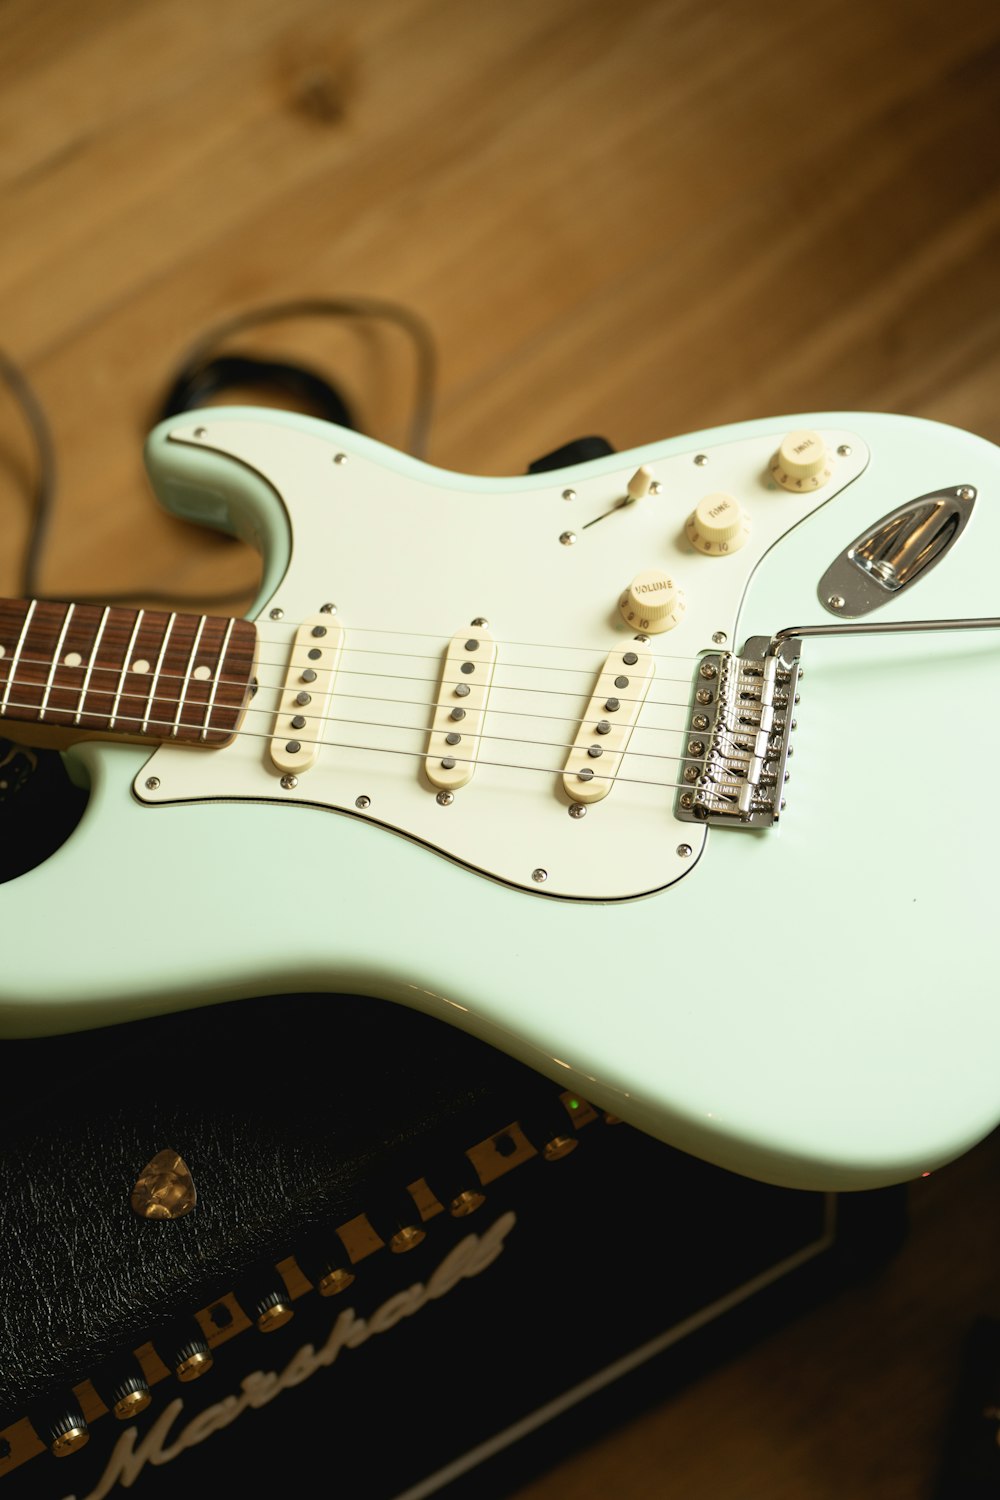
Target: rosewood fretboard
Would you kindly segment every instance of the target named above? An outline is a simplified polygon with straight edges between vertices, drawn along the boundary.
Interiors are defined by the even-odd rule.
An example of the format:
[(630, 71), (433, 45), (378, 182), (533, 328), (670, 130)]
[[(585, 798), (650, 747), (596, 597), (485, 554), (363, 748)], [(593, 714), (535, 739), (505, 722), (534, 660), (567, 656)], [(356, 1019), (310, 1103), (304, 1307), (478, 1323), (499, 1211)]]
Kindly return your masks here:
[(0, 723), (14, 720), (91, 733), (104, 733), (209, 746), (226, 743), (236, 731), (248, 699), (254, 671), (256, 628), (248, 621), (149, 610), (17, 600), (0, 600)]

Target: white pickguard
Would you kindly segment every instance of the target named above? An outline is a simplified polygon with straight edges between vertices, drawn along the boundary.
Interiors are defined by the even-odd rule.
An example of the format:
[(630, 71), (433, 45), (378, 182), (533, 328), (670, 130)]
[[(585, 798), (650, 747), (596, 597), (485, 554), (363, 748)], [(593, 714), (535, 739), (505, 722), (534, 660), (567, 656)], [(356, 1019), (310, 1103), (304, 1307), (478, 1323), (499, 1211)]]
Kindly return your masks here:
[[(697, 657), (723, 635), (729, 648), (748, 579), (767, 549), (864, 471), (869, 450), (855, 432), (822, 430), (834, 467), (833, 479), (819, 491), (798, 496), (776, 487), (766, 469), (784, 429), (702, 450), (645, 455), (661, 491), (604, 516), (624, 496), (632, 467), (582, 480), (571, 500), (544, 475), (511, 483), (509, 492), (440, 488), (378, 465), (343, 443), (343, 461), (326, 438), (221, 416), (200, 427), (179, 423), (170, 440), (232, 456), (272, 483), (288, 510), (293, 547), (287, 574), (257, 619), (261, 642), (257, 691), (239, 737), (225, 749), (197, 753), (165, 747), (157, 751), (134, 781), (135, 796), (151, 804), (227, 799), (305, 803), (377, 821), (495, 879), (538, 894), (605, 901), (640, 896), (665, 887), (694, 869), (707, 831), (673, 816)], [(651, 638), (657, 671), (611, 793), (573, 818), (561, 773), (599, 672), (612, 649), (627, 650), (634, 636), (617, 611), (617, 598), (633, 576), (644, 568), (662, 568), (679, 579), (687, 610), (676, 629)], [(479, 618), (486, 618), (499, 651), (475, 776), (443, 807), (422, 770), (444, 651), (453, 636)], [(285, 789), (268, 751), (296, 625), (332, 602), (346, 634), (321, 754), (293, 788)], [(684, 523), (704, 494), (719, 491), (735, 496), (750, 515), (750, 540), (730, 556), (706, 557), (685, 540)]]

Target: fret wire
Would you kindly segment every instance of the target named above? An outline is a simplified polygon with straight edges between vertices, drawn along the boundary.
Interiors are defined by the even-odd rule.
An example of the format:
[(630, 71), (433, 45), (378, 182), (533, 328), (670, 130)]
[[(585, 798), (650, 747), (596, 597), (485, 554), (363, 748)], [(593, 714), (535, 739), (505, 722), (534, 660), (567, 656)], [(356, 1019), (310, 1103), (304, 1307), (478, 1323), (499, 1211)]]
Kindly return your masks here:
[(185, 703), (196, 655), (207, 617), (201, 616), (188, 659), (187, 666), (178, 700), (177, 712), (172, 731), (173, 736), (177, 736), (181, 713)]
[(202, 727), (201, 738), (206, 740), (209, 730), (209, 724), (230, 640), (235, 623), (235, 619), (231, 618), (228, 623), (217, 662), (211, 690)]
[[(359, 676), (372, 679), (433, 684), (439, 683), (440, 674), (425, 676), (378, 672), (338, 667), (337, 676)], [(570, 697), (585, 696), (586, 688), (554, 688), (530, 687), (523, 684), (506, 684), (497, 682), (494, 678), (493, 691), (518, 692)], [(287, 672), (289, 664), (287, 660), (282, 662), (268, 661), (256, 661), (256, 668), (273, 668)], [(666, 676), (657, 676), (653, 679), (662, 683), (690, 683), (690, 677), (675, 678)], [(182, 678), (182, 673), (162, 673), (162, 681), (176, 681)], [(499, 661), (496, 666), (498, 671), (523, 664), (512, 664)], [(242, 678), (222, 679), (233, 687), (241, 684)], [(101, 672), (117, 672), (118, 668), (101, 666), (95, 669)], [(27, 664), (45, 665), (43, 661), (25, 658)], [(94, 691), (112, 692), (112, 688), (98, 689)], [(636, 700), (622, 697), (621, 702), (631, 702)], [(642, 701), (652, 702), (670, 700), (653, 700), (648, 698)], [(590, 674), (594, 679), (602, 673)]]
[(88, 688), (98, 655), (100, 643), (110, 612), (110, 606), (105, 606), (91, 651), (74, 719), (75, 723), (79, 724), (84, 708), (84, 704)]
[[(437, 710), (457, 706), (451, 699), (441, 700), (401, 699), (380, 695), (369, 695), (346, 692), (341, 693), (334, 689), (333, 702), (360, 701)], [(587, 722), (591, 715), (559, 715), (545, 714), (522, 708), (512, 709), (498, 707), (491, 697), (484, 712), (507, 717), (528, 718), (579, 725)], [(690, 710), (690, 700), (665, 700), (649, 698), (642, 700), (621, 696), (618, 701), (622, 704), (640, 703), (645, 705)], [(688, 727), (665, 726), (648, 724), (641, 726), (646, 732), (688, 733)], [(277, 708), (265, 708), (248, 704), (243, 712), (277, 715)], [(542, 689), (506, 688), (493, 686), (492, 695), (502, 691), (542, 693)], [(246, 689), (249, 679), (224, 679), (226, 685)], [(343, 717), (336, 713), (323, 716), (310, 716), (322, 722), (335, 722)], [(583, 699), (589, 695), (583, 693), (569, 694), (560, 691), (549, 694), (554, 697), (573, 696)], [(274, 692), (280, 696), (282, 688), (268, 686), (262, 692)], [(141, 732), (146, 730), (147, 724), (167, 722), (144, 719)], [(111, 689), (96, 688), (94, 693), (110, 695)], [(168, 696), (160, 701), (170, 704), (181, 701)], [(433, 679), (405, 679), (430, 683)], [(342, 719), (345, 722), (379, 722)], [(171, 674), (163, 674), (161, 680), (169, 680)], [(191, 728), (198, 727), (190, 724), (180, 727)], [(213, 693), (219, 684), (213, 684)]]
[(75, 608), (74, 604), (70, 603), (67, 608), (53, 656), (38, 716), (40, 722), (44, 718), (54, 678), (58, 665), (60, 654), (70, 620)]
[(124, 690), (124, 683), (130, 657), (145, 611), (141, 607), (137, 614), (131, 636), (125, 652), (121, 670), (118, 690), (114, 702), (108, 724), (110, 729), (114, 727), (115, 721), (120, 700)]
[[(360, 744), (323, 739), (307, 740), (302, 743), (318, 745), (320, 749), (333, 750), (343, 749), (371, 753), (395, 754), (411, 759), (426, 760), (427, 750), (414, 751), (370, 744)], [(469, 763), (475, 766), (518, 770), (559, 777), (566, 774), (566, 767), (552, 768), (514, 762), (504, 762), (460, 755), (453, 757), (461, 764)], [(632, 777), (595, 771), (592, 779), (624, 784), (644, 785), (668, 790), (687, 789), (687, 782), (665, 782), (648, 778)], [(241, 737), (270, 741), (274, 738), (273, 733), (239, 728), (229, 734), (227, 743)], [(645, 757), (667, 761), (678, 761), (689, 757), (659, 756)], [(138, 715), (120, 715), (122, 722), (138, 721)], [(157, 726), (170, 728), (170, 721), (150, 720)], [(536, 744), (538, 748), (551, 748), (551, 742), (522, 742)], [(614, 753), (624, 757), (642, 753), (626, 750)], [(200, 727), (195, 724), (183, 724), (182, 728), (196, 730)], [(21, 704), (14, 706), (33, 710), (33, 706)], [(418, 732), (430, 733), (426, 729)]]
[(32, 598), (15, 648), (0, 707), (0, 714), (5, 713), (8, 705), (9, 695), (28, 629), (38, 601)]
[(177, 615), (175, 611), (170, 615), (162, 641), (152, 679), (146, 706), (146, 713), (142, 723), (141, 730), (144, 734), (150, 721), (149, 716), (153, 706), (158, 681), (167, 646)]
[[(384, 730), (429, 736), (437, 731), (426, 725), (392, 724), (381, 721), (357, 720), (338, 715), (314, 716), (314, 721), (319, 724), (349, 724), (361, 727), (374, 727)], [(571, 750), (578, 748), (575, 743), (542, 740), (538, 741), (522, 736), (481, 733), (467, 738), (526, 745), (535, 748)], [(241, 713), (240, 725), (229, 731), (220, 729), (218, 733), (227, 735), (228, 742), (240, 737), (271, 740), (275, 738), (275, 732), (255, 731), (241, 727), (245, 714), (262, 714), (270, 718), (277, 717), (273, 709), (248, 706), (240, 710), (230, 710)], [(163, 744), (180, 729), (204, 732), (201, 725), (191, 722), (179, 722), (179, 714), (186, 700), (165, 700), (179, 703), (178, 716), (173, 720), (145, 719), (139, 733), (145, 733), (147, 724), (170, 731), (170, 735), (154, 736), (154, 742)], [(645, 759), (676, 762), (702, 759), (695, 755), (675, 755), (630, 749), (627, 743), (625, 749), (606, 751), (610, 755), (629, 755)], [(303, 743), (335, 748), (341, 743), (321, 738), (303, 739)], [(343, 748), (382, 750), (392, 753), (390, 747), (351, 745)], [(117, 716), (120, 723), (138, 722), (138, 715), (123, 714)], [(397, 751), (401, 754), (425, 756), (430, 752), (425, 749), (420, 751)], [(664, 726), (663, 732), (678, 733), (690, 732), (685, 728), (672, 729)], [(740, 731), (726, 730), (726, 738), (733, 739)], [(33, 705), (15, 704), (14, 706), (34, 711)], [(470, 757), (457, 756), (458, 760), (467, 761)]]

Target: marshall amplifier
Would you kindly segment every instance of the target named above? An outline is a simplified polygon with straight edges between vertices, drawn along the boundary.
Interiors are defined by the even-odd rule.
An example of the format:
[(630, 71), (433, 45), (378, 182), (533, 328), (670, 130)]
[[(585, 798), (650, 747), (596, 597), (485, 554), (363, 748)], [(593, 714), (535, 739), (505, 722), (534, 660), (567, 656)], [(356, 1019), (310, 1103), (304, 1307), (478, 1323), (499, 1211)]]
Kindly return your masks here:
[[(277, 996), (204, 1009), (75, 1036), (1, 1044), (0, 1499), (103, 1500), (125, 1488), (148, 1500), (200, 1483), (223, 1483), (248, 1496), (342, 1492), (372, 1500), (501, 1495), (599, 1428), (663, 1395), (702, 1367), (891, 1252), (902, 1229), (902, 1190), (838, 1197), (782, 1190), (732, 1176), (659, 1144), (449, 1026), (382, 1001), (340, 996)], [(29, 788), (0, 811), (0, 833), (29, 816), (32, 780), (49, 800), (57, 787), (9, 760), (7, 785)]]

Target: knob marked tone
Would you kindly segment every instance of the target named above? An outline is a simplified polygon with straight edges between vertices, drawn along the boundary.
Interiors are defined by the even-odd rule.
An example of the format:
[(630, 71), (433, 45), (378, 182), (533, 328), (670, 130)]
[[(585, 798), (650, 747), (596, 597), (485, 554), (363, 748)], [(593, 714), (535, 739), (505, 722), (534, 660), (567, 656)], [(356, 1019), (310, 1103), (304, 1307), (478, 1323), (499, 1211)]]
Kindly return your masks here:
[(731, 495), (717, 492), (703, 497), (686, 523), (685, 531), (688, 540), (696, 549), (708, 555), (723, 555), (740, 549), (747, 540), (749, 533), (749, 519), (739, 504)]

